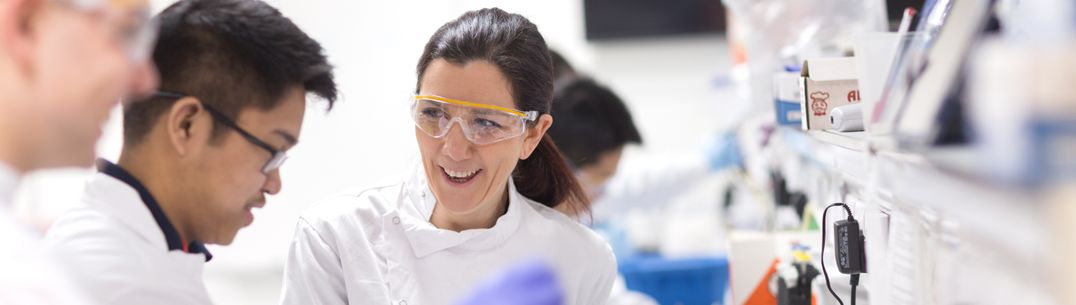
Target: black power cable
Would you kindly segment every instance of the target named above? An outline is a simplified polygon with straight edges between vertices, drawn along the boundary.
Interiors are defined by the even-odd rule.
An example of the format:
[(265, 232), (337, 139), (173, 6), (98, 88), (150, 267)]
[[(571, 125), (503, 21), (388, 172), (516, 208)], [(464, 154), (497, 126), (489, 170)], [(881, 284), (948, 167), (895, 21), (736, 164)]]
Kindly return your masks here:
[(859, 274), (853, 274), (850, 279), (851, 291), (850, 297), (851, 299), (851, 305), (855, 305), (856, 303), (856, 293), (859, 280), (860, 276)]

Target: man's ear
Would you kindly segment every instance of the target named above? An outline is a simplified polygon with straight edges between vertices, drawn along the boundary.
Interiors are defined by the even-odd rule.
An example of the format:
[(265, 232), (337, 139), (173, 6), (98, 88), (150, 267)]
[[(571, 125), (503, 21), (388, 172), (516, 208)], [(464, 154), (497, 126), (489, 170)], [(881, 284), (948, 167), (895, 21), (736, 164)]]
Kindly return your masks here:
[(36, 20), (41, 17), (47, 5), (46, 0), (2, 0), (0, 4), (0, 45), (5, 49), (3, 53), (10, 57), (6, 60), (14, 64), (19, 73), (28, 74), (32, 73), (31, 66), (36, 53), (34, 42), (34, 28)]
[(540, 142), (553, 122), (553, 117), (548, 114), (542, 114), (532, 128), (528, 129), (524, 139), (524, 147), (521, 153), (520, 159), (523, 160), (528, 159), (537, 147)]
[(173, 148), (178, 155), (185, 156), (201, 148), (208, 142), (212, 128), (212, 119), (198, 99), (194, 97), (185, 97), (176, 101), (169, 110), (165, 119), (166, 124), (165, 129)]

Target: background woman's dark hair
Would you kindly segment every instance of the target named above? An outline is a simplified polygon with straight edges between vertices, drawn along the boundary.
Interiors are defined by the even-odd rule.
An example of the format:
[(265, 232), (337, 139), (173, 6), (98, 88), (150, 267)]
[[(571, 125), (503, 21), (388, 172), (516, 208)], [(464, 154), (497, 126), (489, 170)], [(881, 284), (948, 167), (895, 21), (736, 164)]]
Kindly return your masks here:
[(583, 168), (597, 163), (602, 155), (629, 144), (642, 144), (642, 139), (629, 110), (622, 100), (611, 90), (591, 79), (575, 77), (557, 88), (552, 111), (557, 123), (549, 129), (548, 134), (554, 139), (574, 168)]
[[(489, 8), (465, 13), (457, 19), (447, 23), (435, 32), (426, 45), (417, 66), (417, 93), (427, 67), (436, 59), (443, 59), (451, 63), (462, 65), (472, 61), (484, 60), (496, 65), (510, 82), (512, 94), (517, 108), (526, 111), (536, 110), (543, 114), (550, 114), (553, 94), (553, 64), (547, 45), (536, 26), (524, 17), (495, 8)], [(512, 175), (518, 191), (524, 196), (550, 207), (567, 206), (558, 208), (577, 216), (589, 213), (589, 201), (560, 151), (553, 143), (549, 136), (545, 135), (530, 158), (520, 161)]]

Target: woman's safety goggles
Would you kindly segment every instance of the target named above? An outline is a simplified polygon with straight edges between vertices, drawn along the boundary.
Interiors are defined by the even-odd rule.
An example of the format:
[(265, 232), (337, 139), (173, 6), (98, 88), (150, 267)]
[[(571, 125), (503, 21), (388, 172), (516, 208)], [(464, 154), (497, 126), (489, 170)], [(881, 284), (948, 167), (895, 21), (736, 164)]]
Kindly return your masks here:
[(538, 111), (523, 111), (490, 105), (457, 100), (428, 95), (413, 96), (412, 117), (418, 128), (434, 138), (443, 138), (449, 131), (453, 123), (458, 123), (467, 139), (477, 145), (489, 144), (520, 136), (524, 133), (527, 123), (536, 121), (539, 115)]

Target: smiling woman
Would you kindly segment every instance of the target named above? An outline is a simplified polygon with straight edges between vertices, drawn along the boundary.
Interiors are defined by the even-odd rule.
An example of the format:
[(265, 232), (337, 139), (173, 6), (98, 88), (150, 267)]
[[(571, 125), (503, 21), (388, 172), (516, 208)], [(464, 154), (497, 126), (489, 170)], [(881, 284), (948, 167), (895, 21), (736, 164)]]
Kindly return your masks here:
[[(412, 100), (411, 114), (422, 161), (406, 182), (346, 194), (316, 206), (301, 217), (285, 270), (284, 304), (451, 304), (467, 294), (481, 280), (514, 263), (538, 257), (552, 265), (564, 291), (565, 304), (605, 304), (615, 276), (615, 262), (610, 249), (602, 239), (574, 219), (587, 211), (588, 201), (560, 153), (545, 134), (554, 121), (550, 112), (553, 90), (552, 59), (537, 27), (524, 17), (493, 8), (469, 12), (442, 27), (431, 37), (419, 61), (416, 95)], [(567, 206), (570, 216), (554, 209)], [(529, 295), (517, 295), (515, 299), (529, 299)]]

